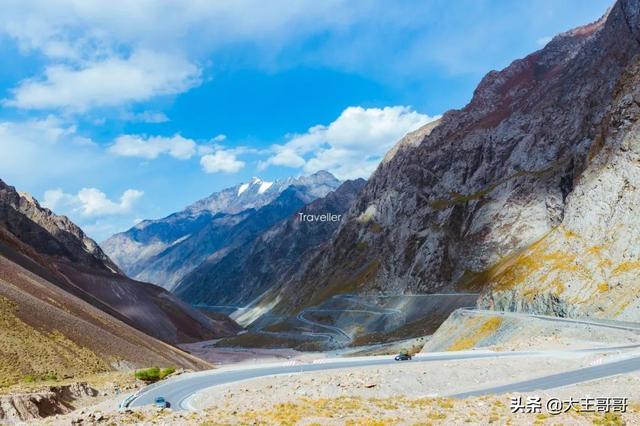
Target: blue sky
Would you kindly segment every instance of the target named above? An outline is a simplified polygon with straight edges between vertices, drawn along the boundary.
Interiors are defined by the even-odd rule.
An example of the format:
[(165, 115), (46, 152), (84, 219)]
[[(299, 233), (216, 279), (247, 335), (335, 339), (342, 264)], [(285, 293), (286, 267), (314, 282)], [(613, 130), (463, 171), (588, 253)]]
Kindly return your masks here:
[(0, 74), (0, 179), (32, 194), (59, 213), (68, 215), (99, 241), (143, 218), (159, 218), (215, 191), (258, 175), (268, 180), (326, 169), (341, 178), (368, 177), (380, 158), (398, 138), (449, 109), (463, 107), (484, 74), (542, 47), (553, 35), (599, 18), (612, 3), (604, 0), (538, 0), (534, 1), (454, 0), (271, 1), (268, 8), (260, 1), (80, 0), (6, 0), (0, 18), (0, 53), (4, 59)]

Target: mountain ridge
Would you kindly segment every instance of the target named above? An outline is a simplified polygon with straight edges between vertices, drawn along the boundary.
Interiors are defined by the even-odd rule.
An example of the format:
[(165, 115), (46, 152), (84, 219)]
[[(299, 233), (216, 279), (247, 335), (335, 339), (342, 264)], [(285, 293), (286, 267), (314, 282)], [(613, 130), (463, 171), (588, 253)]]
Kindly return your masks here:
[[(182, 278), (212, 255), (222, 255), (235, 244), (240, 243), (231, 241), (228, 248), (223, 241), (235, 233), (234, 229), (241, 229), (245, 220), (255, 224), (257, 219), (250, 219), (261, 209), (276, 201), (279, 196), (288, 188), (295, 187), (306, 193), (307, 202), (322, 196), (337, 187), (340, 182), (328, 172), (321, 171), (311, 175), (271, 182), (265, 182), (257, 178), (247, 183), (242, 183), (215, 193), (201, 200), (197, 201), (181, 211), (155, 221), (144, 221), (125, 232), (117, 234), (102, 243), (102, 247), (129, 276), (158, 284), (171, 290)], [(263, 227), (255, 228), (255, 233), (274, 223), (265, 223)]]
[(357, 193), (361, 190), (365, 183), (364, 179), (346, 181), (335, 190), (325, 196), (305, 204), (291, 213), (288, 217), (267, 229), (250, 242), (237, 247), (215, 262), (205, 262), (182, 279), (174, 291), (178, 296), (192, 304), (213, 304), (246, 305), (261, 294), (277, 285), (281, 277), (286, 276), (301, 267), (318, 247), (326, 242), (339, 226), (340, 221), (304, 222), (299, 219), (299, 214), (326, 214), (342, 215), (350, 206)]
[[(0, 179), (0, 386), (12, 385), (28, 377), (38, 380), (48, 377), (77, 377), (96, 373), (158, 365), (195, 369), (210, 368), (209, 364), (176, 348), (169, 343), (188, 342), (211, 336), (232, 335), (219, 332), (232, 321), (214, 323), (192, 310), (174, 297), (149, 284), (134, 282), (125, 277), (101, 251), (99, 247), (68, 219), (41, 207), (33, 197), (24, 193), (20, 194)], [(121, 303), (108, 292), (115, 290), (120, 294), (133, 297), (132, 303)], [(148, 316), (153, 326), (141, 319), (140, 313)], [(173, 332), (172, 328), (185, 327), (185, 331)], [(149, 310), (150, 304), (157, 304), (155, 310)]]
[(15, 189), (0, 180), (0, 234), (2, 246), (1, 253), (13, 262), (34, 271), (48, 281), (66, 292), (87, 302), (116, 318), (146, 333), (172, 344), (183, 343), (234, 334), (237, 329), (230, 320), (227, 324), (217, 324), (203, 314), (194, 310), (169, 293), (151, 284), (134, 281), (125, 276), (105, 254), (95, 242), (87, 237), (84, 232), (66, 217), (58, 216), (43, 207), (31, 196), (20, 195)]
[[(629, 88), (621, 95), (617, 90), (638, 59), (638, 0), (621, 0), (598, 21), (558, 35), (542, 49), (512, 63), (501, 71), (491, 71), (480, 82), (469, 104), (459, 110), (448, 111), (419, 142), (407, 145), (378, 166), (333, 239), (304, 269), (288, 279), (280, 294), (280, 302), (274, 309), (279, 312), (295, 312), (328, 296), (344, 292), (377, 293), (422, 293), (489, 290), (484, 303), (498, 307), (536, 308), (538, 312), (553, 312), (554, 308), (545, 302), (554, 297), (546, 287), (541, 289), (537, 304), (524, 303), (520, 292), (510, 299), (490, 290), (496, 284), (485, 274), (501, 261), (524, 250), (564, 223), (568, 199), (576, 196), (576, 184), (600, 149), (610, 142), (606, 117), (619, 98), (633, 97)], [(589, 307), (573, 313), (593, 314)], [(268, 305), (274, 296), (262, 303)], [(526, 286), (532, 292), (534, 284)]]

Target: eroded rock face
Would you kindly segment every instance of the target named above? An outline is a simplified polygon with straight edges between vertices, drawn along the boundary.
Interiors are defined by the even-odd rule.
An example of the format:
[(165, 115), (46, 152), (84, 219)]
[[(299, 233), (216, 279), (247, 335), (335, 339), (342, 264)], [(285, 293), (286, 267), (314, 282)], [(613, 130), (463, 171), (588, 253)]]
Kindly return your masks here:
[[(638, 167), (636, 152), (637, 63), (640, 46), (639, 0), (620, 1), (601, 20), (557, 36), (545, 48), (511, 64), (506, 70), (489, 72), (476, 89), (472, 100), (464, 109), (447, 112), (432, 131), (426, 131), (419, 144), (407, 144), (379, 166), (330, 245), (316, 256), (310, 266), (289, 280), (281, 292), (280, 310), (296, 310), (329, 294), (349, 291), (372, 292), (430, 292), (495, 289), (483, 298), (483, 305), (567, 315), (596, 310), (607, 316), (637, 315), (637, 299), (619, 312), (600, 311), (589, 297), (590, 308), (574, 304), (574, 294), (590, 293), (600, 278), (593, 270), (590, 277), (577, 279), (575, 270), (556, 276), (533, 275), (537, 268), (512, 278), (505, 290), (495, 278), (498, 272), (510, 277), (519, 266), (508, 261), (544, 238), (545, 250), (564, 254), (571, 248), (577, 255), (557, 260), (558, 266), (567, 262), (580, 270), (582, 249), (606, 242), (604, 250), (612, 255), (610, 270), (623, 262), (636, 262), (638, 247), (633, 241), (640, 227), (634, 215)], [(571, 291), (551, 291), (546, 287), (557, 277)], [(529, 303), (522, 294), (541, 292)], [(616, 280), (608, 280), (609, 289), (618, 285)], [(625, 285), (624, 293), (634, 293)]]
[(120, 273), (119, 269), (105, 254), (95, 241), (86, 236), (81, 229), (65, 216), (56, 215), (51, 210), (41, 207), (37, 200), (27, 193), (19, 193), (12, 187), (0, 180), (0, 224), (19, 239), (44, 254), (62, 258), (70, 259), (85, 266), (96, 268), (116, 274)]
[(38, 392), (0, 396), (0, 421), (13, 424), (46, 417), (65, 414), (73, 411), (73, 404), (76, 400), (95, 396), (99, 393), (85, 383), (75, 383), (70, 385), (49, 387), (49, 389)]
[(481, 299), (481, 305), (498, 309), (521, 310), (571, 316), (594, 316), (636, 321), (640, 319), (640, 283), (637, 276), (640, 271), (640, 219), (638, 215), (640, 200), (640, 61), (627, 70), (618, 83), (615, 98), (605, 120), (599, 144), (593, 146), (589, 164), (576, 180), (574, 190), (568, 195), (563, 223), (524, 252), (503, 262), (510, 265), (506, 268), (495, 268), (495, 272), (489, 276), (491, 288)]

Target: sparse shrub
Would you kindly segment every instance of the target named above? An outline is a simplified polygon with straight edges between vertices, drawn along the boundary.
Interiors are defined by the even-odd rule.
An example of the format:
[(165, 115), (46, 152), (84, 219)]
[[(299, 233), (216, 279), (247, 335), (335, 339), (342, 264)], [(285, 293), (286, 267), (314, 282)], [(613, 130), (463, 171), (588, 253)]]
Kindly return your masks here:
[(32, 383), (36, 381), (36, 378), (32, 375), (27, 375), (24, 377), (24, 381), (27, 383)]
[(160, 379), (160, 369), (157, 367), (150, 367), (152, 368), (141, 369), (135, 371), (135, 375), (136, 379), (143, 380), (143, 381), (152, 382), (156, 381)]
[(150, 367), (152, 368), (140, 369), (135, 371), (135, 378), (147, 382), (154, 382), (160, 380), (164, 378), (175, 371), (175, 368), (170, 367), (161, 369), (157, 367)]
[(160, 379), (162, 379), (175, 372), (175, 368), (171, 367), (167, 368), (164, 368), (160, 370)]
[(604, 414), (603, 417), (600, 417), (593, 419), (592, 424), (599, 426), (624, 426), (626, 423), (620, 415), (621, 414), (609, 412)]
[(447, 399), (439, 399), (438, 402), (438, 404), (441, 408), (446, 409), (453, 409), (454, 406), (452, 401)]
[(50, 381), (57, 381), (58, 379), (57, 374), (53, 372), (46, 373), (45, 380)]

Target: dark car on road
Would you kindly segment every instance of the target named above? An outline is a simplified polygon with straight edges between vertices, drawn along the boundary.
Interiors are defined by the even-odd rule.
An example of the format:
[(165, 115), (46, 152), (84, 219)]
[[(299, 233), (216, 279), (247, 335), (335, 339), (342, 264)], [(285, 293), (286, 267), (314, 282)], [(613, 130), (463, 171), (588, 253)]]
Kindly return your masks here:
[(413, 358), (407, 353), (401, 353), (395, 357), (395, 360), (398, 361), (405, 361), (410, 360)]
[(154, 402), (154, 405), (159, 408), (168, 408), (170, 405), (168, 401), (166, 401), (164, 397), (157, 397)]

